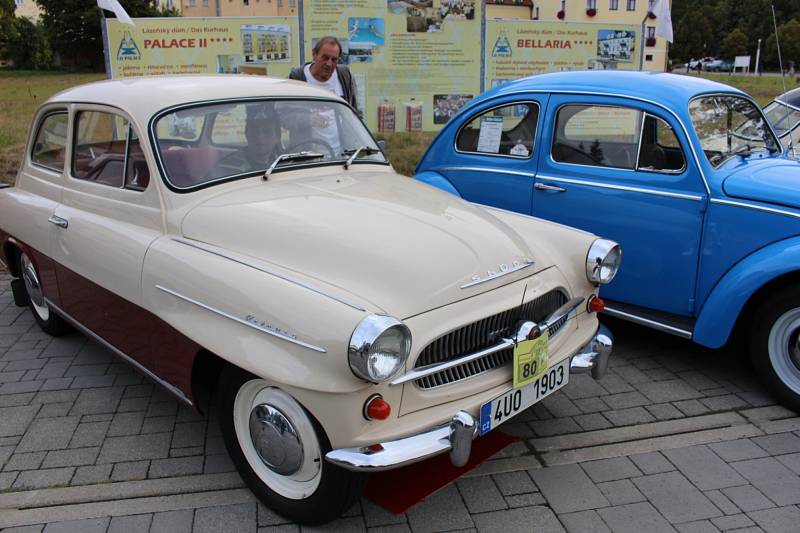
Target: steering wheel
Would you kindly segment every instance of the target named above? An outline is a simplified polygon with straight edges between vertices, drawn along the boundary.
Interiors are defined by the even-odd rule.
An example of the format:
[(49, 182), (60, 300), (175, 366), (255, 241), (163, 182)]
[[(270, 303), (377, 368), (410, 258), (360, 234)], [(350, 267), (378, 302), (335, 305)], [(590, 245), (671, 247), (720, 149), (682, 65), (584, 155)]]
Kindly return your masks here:
[(595, 158), (581, 150), (565, 143), (557, 143), (555, 147), (559, 150), (561, 158), (559, 162), (578, 164), (585, 164), (596, 165), (598, 162)]
[(327, 155), (332, 158), (336, 157), (334, 150), (328, 142), (318, 137), (309, 137), (311, 138), (304, 139), (290, 146), (285, 149), (286, 153), (296, 152), (305, 150), (319, 152), (325, 154), (327, 151)]

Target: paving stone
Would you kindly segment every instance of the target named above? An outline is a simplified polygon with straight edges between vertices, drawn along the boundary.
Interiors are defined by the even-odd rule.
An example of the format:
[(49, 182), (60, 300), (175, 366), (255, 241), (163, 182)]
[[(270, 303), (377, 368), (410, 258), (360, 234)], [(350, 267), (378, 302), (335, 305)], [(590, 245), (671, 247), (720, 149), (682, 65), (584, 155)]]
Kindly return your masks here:
[(40, 390), (41, 391), (51, 391), (69, 389), (72, 384), (74, 378), (50, 378), (45, 380)]
[(641, 475), (641, 473), (631, 461), (626, 457), (618, 457), (616, 458), (604, 459), (581, 463), (581, 466), (595, 483), (611, 481), (633, 477)]
[(17, 451), (22, 452), (62, 449), (66, 448), (78, 424), (79, 417), (75, 416), (71, 416), (54, 419), (40, 419), (34, 420), (20, 442)]
[(406, 513), (412, 530), (416, 533), (426, 533), (473, 527), (474, 524), (454, 485), (450, 485), (432, 495), (422, 502), (409, 509)]
[(141, 397), (139, 398), (123, 398), (120, 402), (117, 408), (117, 413), (140, 411), (145, 412), (149, 404), (149, 398), (145, 397)]
[(24, 381), (7, 383), (0, 385), (0, 395), (13, 394), (20, 393), (35, 392), (39, 390), (43, 384), (43, 380), (35, 380), (33, 381)]
[(754, 487), (750, 485), (743, 485), (745, 486), (734, 487), (723, 489), (722, 493), (726, 496), (741, 510), (746, 512), (770, 508), (776, 506), (770, 500)]
[(227, 453), (218, 454), (206, 455), (204, 470), (204, 473), (215, 473), (230, 472), (236, 470), (236, 469)]
[(63, 377), (72, 377), (95, 376), (102, 376), (106, 374), (108, 369), (109, 364), (80, 365), (76, 362), (68, 368)]
[(109, 464), (104, 465), (98, 465), (82, 466), (78, 467), (70, 483), (71, 485), (90, 484), (94, 484), (109, 481), (113, 465)]
[(133, 461), (131, 462), (119, 462), (113, 465), (113, 468), (111, 476), (112, 481), (119, 481), (138, 480), (146, 478), (150, 463), (150, 461)]
[(734, 394), (728, 394), (726, 395), (713, 397), (700, 400), (700, 402), (707, 406), (711, 411), (726, 411), (738, 409), (744, 407), (749, 407), (749, 404), (745, 400)]
[(0, 491), (6, 490), (11, 487), (18, 476), (18, 472), (5, 472), (0, 474)]
[(86, 414), (81, 417), (81, 422), (85, 423), (98, 422), (112, 422), (114, 415), (113, 413), (103, 413), (101, 414)]
[(48, 360), (42, 368), (37, 376), (38, 379), (46, 379), (63, 378), (67, 370), (71, 364), (72, 358), (54, 358)]
[(732, 463), (732, 466), (754, 486), (766, 496), (780, 506), (800, 503), (800, 478), (775, 459), (768, 456), (768, 458), (755, 459)]
[(584, 414), (601, 413), (611, 409), (601, 398), (585, 398), (583, 399), (577, 399), (572, 401)]
[(767, 394), (761, 392), (755, 391), (748, 391), (736, 394), (741, 398), (749, 404), (755, 407), (768, 406), (774, 404), (775, 400)]
[(106, 530), (110, 521), (110, 518), (94, 518), (96, 519), (77, 520), (51, 523), (46, 525), (43, 533), (104, 533)]
[(20, 453), (16, 453), (10, 457), (4, 468), (5, 471), (18, 470), (34, 470), (40, 467), (47, 453), (42, 451), (43, 452)]
[(134, 461), (146, 459), (159, 459), (168, 457), (171, 434), (167, 433), (158, 433), (156, 434), (106, 438), (103, 443), (97, 463), (103, 463), (125, 461)]
[(644, 407), (658, 420), (667, 420), (681, 418), (685, 415), (670, 403), (662, 404), (651, 405)]
[(138, 384), (142, 382), (144, 378), (136, 373), (119, 373), (115, 374), (110, 374), (115, 376), (113, 384), (115, 386), (125, 386)]
[(12, 407), (28, 405), (31, 401), (35, 395), (35, 393), (23, 393), (19, 394), (12, 394), (0, 395), (0, 408), (5, 407)]
[(99, 388), (114, 386), (115, 376), (109, 375), (102, 375), (100, 376), (82, 376), (74, 377), (70, 387), (72, 389), (92, 389)]
[(700, 372), (696, 371), (686, 371), (678, 374), (678, 377), (695, 389), (699, 391), (706, 389), (714, 388), (718, 386), (717, 382)]
[(559, 514), (597, 508), (606, 506), (610, 504), (600, 491), (578, 465), (562, 465), (528, 471), (534, 481), (555, 512)]
[(165, 401), (166, 402), (151, 403), (148, 408), (146, 416), (149, 417), (156, 417), (171, 416), (176, 414), (178, 405), (175, 400)]
[(587, 375), (576, 374), (570, 377), (569, 384), (563, 390), (565, 395), (574, 401), (578, 399), (587, 398), (592, 398), (603, 395), (609, 392), (596, 380)]
[(2, 529), (3, 533), (41, 533), (45, 526), (43, 523), (38, 525), (24, 526), (8, 528)]
[(198, 447), (176, 448), (171, 448), (169, 454), (169, 458), (185, 457), (199, 455), (204, 455), (204, 446), (196, 446)]
[(755, 525), (753, 521), (744, 514), (737, 514), (728, 516), (716, 518), (712, 518), (711, 522), (722, 531), (727, 531), (735, 529), (738, 529)]
[(800, 453), (796, 453), (792, 454), (789, 454), (776, 457), (776, 459), (786, 466), (796, 474), (800, 475)]
[(67, 484), (74, 474), (75, 468), (68, 467), (66, 468), (46, 469), (32, 470), (21, 472), (14, 483), (12, 487), (16, 489), (31, 488), (40, 488), (49, 487)]
[(52, 390), (48, 391), (42, 391), (36, 394), (35, 398), (33, 399), (32, 403), (37, 404), (60, 403), (68, 402), (69, 403), (75, 402), (79, 394), (79, 391), (65, 390)]
[(146, 382), (140, 385), (130, 386), (126, 386), (123, 398), (139, 398), (144, 397), (149, 398), (153, 394), (154, 386), (152, 383)]
[(588, 414), (576, 416), (573, 418), (584, 431), (591, 431), (613, 427), (613, 424), (606, 419), (601, 413), (594, 413), (592, 414)]
[(129, 413), (119, 413), (115, 414), (108, 429), (107, 436), (120, 436), (135, 435), (140, 433), (142, 425), (144, 421), (144, 412), (131, 412)]
[(768, 533), (796, 533), (798, 530), (798, 524), (800, 524), (800, 510), (795, 506), (789, 506), (771, 509), (751, 512), (747, 515)]
[(629, 457), (640, 470), (645, 474), (654, 474), (667, 472), (675, 470), (675, 468), (660, 452), (647, 452), (649, 453), (636, 454), (629, 456)]
[[(537, 436), (550, 436), (563, 434), (574, 433), (582, 431), (581, 427), (571, 418), (558, 418), (560, 419), (542, 420), (531, 423), (534, 431)], [(508, 432), (506, 428), (508, 425), (504, 425), (503, 432)], [(526, 435), (518, 435), (516, 436), (526, 437)]]
[(81, 335), (77, 334), (72, 334), (74, 335), (52, 338), (52, 340), (45, 349), (42, 355), (49, 357), (75, 356), (82, 347), (87, 344), (87, 339)]
[(99, 447), (94, 447), (90, 448), (81, 448), (53, 451), (48, 452), (42, 467), (47, 468), (69, 466), (80, 466), (93, 464), (95, 461), (99, 452)]
[[(730, 515), (739, 514), (741, 511), (736, 505), (719, 490), (710, 490), (703, 493), (714, 503), (714, 505), (718, 508), (726, 515)], [(743, 486), (749, 486), (748, 484)]]
[(193, 533), (216, 533), (222, 531), (229, 533), (235, 533), (256, 532), (257, 526), (256, 507), (255, 503), (242, 504), (211, 507), (197, 509), (195, 512)]
[(752, 441), (757, 445), (773, 455), (779, 455), (800, 452), (800, 438), (791, 433), (782, 433), (752, 438)]
[(605, 413), (603, 415), (616, 426), (621, 426), (652, 422), (656, 419), (642, 407), (636, 407), (621, 410), (612, 410)]
[(542, 401), (543, 404), (553, 416), (557, 418), (574, 416), (582, 414), (582, 411), (565, 395), (559, 391), (546, 398)]
[(647, 405), (652, 402), (638, 391), (631, 391), (603, 397), (603, 400), (608, 404), (611, 409), (624, 409), (634, 407)]
[(141, 514), (139, 515), (117, 516), (112, 518), (108, 528), (107, 533), (149, 533), (152, 518), (152, 514)]
[(473, 516), (477, 532), (529, 533), (534, 527), (537, 533), (557, 533), (566, 531), (551, 510), (543, 506), (534, 506), (501, 511), (491, 512)]
[(540, 493), (537, 492), (531, 493), (511, 495), (504, 497), (509, 508), (528, 507), (538, 505), (546, 505), (547, 503), (544, 497)]
[(148, 477), (152, 478), (169, 477), (181, 475), (198, 474), (203, 473), (204, 460), (204, 456), (192, 456), (192, 457), (161, 459), (151, 461)]
[(604, 521), (611, 528), (614, 533), (674, 533), (675, 529), (666, 521), (650, 503), (646, 502), (637, 503), (603, 509), (597, 511)]
[[(266, 527), (258, 529), (258, 533), (300, 533), (300, 527), (295, 524), (285, 524), (283, 525)], [(411, 532), (406, 524), (405, 529), (398, 531), (389, 530), (385, 533), (396, 533)], [(375, 529), (377, 531), (381, 532), (384, 527), (387, 529), (400, 526), (384, 526)]]
[(704, 395), (682, 380), (678, 379), (636, 384), (638, 390), (654, 403), (659, 403), (674, 402), (692, 399), (700, 398)]
[(124, 390), (122, 387), (107, 387), (96, 389), (82, 389), (71, 414), (79, 414), (112, 413), (114, 412)]
[[(633, 391), (634, 387), (617, 375), (609, 373), (600, 380), (599, 382), (606, 391), (611, 394)], [(611, 361), (615, 360), (612, 356)], [(570, 383), (571, 383), (573, 378), (571, 378)]]
[(162, 512), (153, 514), (151, 524), (150, 533), (191, 533), (194, 516), (193, 510), (181, 510)]
[(633, 385), (641, 383), (647, 383), (651, 382), (650, 378), (640, 370), (632, 365), (626, 366), (613, 367), (613, 372), (629, 384)]
[(731, 462), (749, 459), (761, 458), (769, 455), (766, 451), (755, 444), (749, 439), (737, 439), (732, 441), (713, 443), (707, 445), (726, 462)]
[[(405, 513), (396, 514), (385, 509), (366, 498), (361, 498), (361, 507), (365, 523), (368, 528), (372, 528), (378, 526), (386, 526), (398, 524), (407, 524), (407, 519)], [(281, 517), (260, 503), (258, 506), (258, 522), (259, 526), (284, 523), (286, 519)]]
[(579, 512), (559, 515), (559, 518), (568, 533), (612, 533), (608, 527), (597, 512), (593, 510)]
[(39, 406), (34, 405), (28, 406), (6, 407), (0, 408), (0, 437), (23, 435), (33, 420), (39, 410)]
[(669, 522), (683, 522), (699, 520), (720, 516), (723, 514), (698, 490), (684, 477), (679, 472), (669, 472), (671, 473), (656, 474), (634, 479), (633, 481), (637, 487), (663, 515)]
[(335, 520), (325, 525), (312, 527), (304, 526), (302, 528), (303, 533), (365, 533), (366, 529), (362, 517), (358, 516), (352, 517), (343, 517)]
[(483, 476), (479, 477), (465, 478), (456, 480), (456, 485), (470, 513), (478, 513), (506, 509), (507, 506), (503, 497), (490, 476)]
[(600, 483), (596, 485), (612, 505), (621, 505), (645, 501), (646, 499), (630, 480), (626, 479)]
[(62, 417), (67, 415), (73, 404), (69, 402), (65, 402), (63, 403), (56, 403), (43, 405), (37, 415), (40, 418)]
[(501, 493), (505, 496), (539, 491), (536, 487), (527, 472), (523, 471), (517, 471), (506, 473), (496, 474), (492, 476)]
[(115, 360), (114, 359), (110, 352), (104, 348), (94, 343), (87, 343), (82, 346), (74, 360), (74, 365), (92, 365), (104, 363), (108, 364)]
[(708, 520), (701, 520), (703, 521), (698, 521), (680, 524), (676, 524), (675, 527), (680, 533), (719, 533), (720, 530)]
[(686, 415), (689, 416), (697, 416), (708, 413), (712, 410), (707, 407), (696, 400), (686, 400), (682, 401), (674, 402), (673, 405)]
[(69, 445), (72, 448), (76, 448), (96, 446), (101, 446), (105, 438), (110, 422), (98, 422), (80, 423), (77, 427), (73, 435)]
[(747, 481), (723, 461), (706, 446), (693, 446), (684, 448), (673, 449), (662, 452), (679, 470), (685, 476), (701, 490), (718, 489), (733, 486), (747, 484)]

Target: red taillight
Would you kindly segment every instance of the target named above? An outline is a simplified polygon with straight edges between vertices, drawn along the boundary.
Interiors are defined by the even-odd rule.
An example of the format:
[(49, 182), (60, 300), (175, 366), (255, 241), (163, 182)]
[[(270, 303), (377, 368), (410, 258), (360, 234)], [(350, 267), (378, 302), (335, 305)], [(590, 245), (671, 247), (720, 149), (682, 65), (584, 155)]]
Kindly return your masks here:
[(605, 304), (601, 297), (594, 296), (590, 298), (588, 303), (587, 308), (589, 312), (598, 313), (602, 312), (605, 308)]
[(384, 420), (389, 417), (391, 410), (390, 404), (383, 399), (380, 395), (375, 395), (368, 399), (365, 405), (364, 412), (365, 417), (369, 420)]
[(368, 445), (367, 450), (370, 452), (375, 453), (382, 452), (384, 449), (382, 445), (380, 444), (374, 444), (369, 446)]

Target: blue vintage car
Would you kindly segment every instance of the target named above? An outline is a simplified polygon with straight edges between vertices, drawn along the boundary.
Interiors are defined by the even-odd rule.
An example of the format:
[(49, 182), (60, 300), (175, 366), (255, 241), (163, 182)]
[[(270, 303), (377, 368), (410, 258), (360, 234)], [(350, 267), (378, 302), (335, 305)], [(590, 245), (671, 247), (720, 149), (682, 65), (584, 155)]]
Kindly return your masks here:
[(694, 77), (660, 73), (596, 71), (551, 73), (518, 80), (490, 90), (469, 103), (440, 132), (417, 167), (415, 178), (473, 201), (582, 228), (618, 241), (625, 252), (625, 263), (617, 278), (602, 291), (608, 314), (681, 336), (711, 348), (723, 347), (737, 330), (742, 332), (759, 373), (788, 404), (800, 408), (800, 161), (788, 158), (756, 103), (747, 94), (726, 85)]

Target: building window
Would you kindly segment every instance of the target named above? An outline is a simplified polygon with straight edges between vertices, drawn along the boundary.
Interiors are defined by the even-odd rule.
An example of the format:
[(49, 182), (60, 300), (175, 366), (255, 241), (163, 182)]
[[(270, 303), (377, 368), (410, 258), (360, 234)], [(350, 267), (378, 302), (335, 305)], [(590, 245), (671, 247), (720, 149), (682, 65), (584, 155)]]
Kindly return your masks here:
[(195, 7), (196, 3), (196, 0), (188, 0), (188, 7)]
[(627, 11), (635, 11), (636, 9), (636, 0), (627, 0), (627, 3), (626, 7)]
[(15, 5), (18, 6), (18, 7), (23, 5), (24, 4), (24, 0), (15, 0)]
[(534, 20), (538, 20), (539, 18), (539, 8), (540, 7), (536, 6), (534, 8), (534, 14), (533, 18)]
[(655, 0), (648, 0), (648, 12), (654, 12), (654, 8)]
[(646, 35), (647, 39), (655, 39), (655, 27), (653, 26), (647, 26), (646, 29)]
[(249, 0), (243, 0), (243, 4), (246, 6), (250, 5), (249, 4)]
[(597, 0), (586, 0), (586, 8), (587, 10), (592, 9), (596, 10), (597, 8)]
[(209, 5), (209, 0), (203, 0), (203, 7), (208, 7)]
[(653, 55), (651, 54), (646, 54), (645, 57), (645, 61), (653, 61)]
[(609, 0), (609, 10), (618, 10), (619, 4), (619, 0)]

